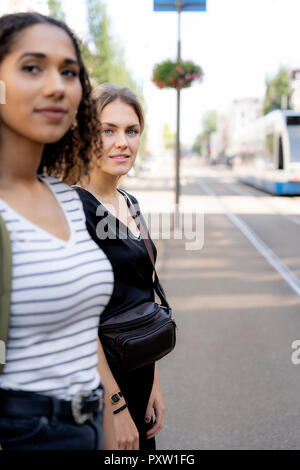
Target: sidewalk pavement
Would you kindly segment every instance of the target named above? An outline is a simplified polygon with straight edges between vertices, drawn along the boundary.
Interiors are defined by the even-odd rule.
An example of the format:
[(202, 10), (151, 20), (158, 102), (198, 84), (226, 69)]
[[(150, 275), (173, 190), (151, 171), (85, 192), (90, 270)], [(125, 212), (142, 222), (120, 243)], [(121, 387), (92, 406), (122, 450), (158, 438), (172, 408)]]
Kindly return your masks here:
[[(198, 347), (198, 336), (189, 337), (189, 331), (195, 331), (202, 326), (198, 314), (198, 306), (199, 298), (195, 303), (189, 297), (189, 293), (194, 292), (199, 282), (198, 267), (201, 251), (186, 251), (186, 240), (163, 239), (154, 239), (158, 251), (157, 270), (161, 281), (166, 291), (170, 303), (173, 308), (178, 329), (177, 344), (175, 349), (171, 354), (160, 361), (159, 366), (162, 387), (167, 410), (164, 428), (157, 437), (157, 448), (162, 449), (194, 449), (199, 447), (198, 430), (198, 421), (195, 417), (195, 411), (199, 405), (199, 378), (197, 364), (198, 353), (194, 354)], [(126, 180), (122, 185), (138, 199), (143, 213), (162, 214), (174, 214), (174, 173), (168, 161), (164, 166), (159, 168), (159, 172), (151, 172), (143, 173), (136, 178)], [(183, 169), (182, 184), (187, 186), (194, 170), (188, 165)], [(185, 207), (195, 206), (195, 194), (181, 198)]]
[[(199, 161), (182, 161), (182, 207), (189, 212), (196, 210), (205, 214), (205, 237), (203, 249), (193, 251), (186, 250), (186, 240), (172, 239), (159, 241), (159, 274), (174, 312), (178, 328), (176, 349), (158, 363), (166, 408), (165, 426), (157, 438), (157, 448), (171, 450), (218, 449), (299, 449), (300, 435), (299, 419), (300, 409), (299, 403), (300, 383), (298, 369), (291, 362), (291, 341), (299, 337), (299, 299), (282, 280), (272, 267), (229, 219), (216, 198), (207, 195), (196, 182), (199, 175), (210, 184), (218, 184), (211, 171), (201, 167)], [(137, 197), (143, 211), (166, 213), (174, 211), (173, 172), (169, 161), (164, 163), (156, 173), (143, 173), (136, 178), (126, 180), (124, 186)], [(236, 195), (228, 198), (228, 202), (240, 205), (243, 201)]]

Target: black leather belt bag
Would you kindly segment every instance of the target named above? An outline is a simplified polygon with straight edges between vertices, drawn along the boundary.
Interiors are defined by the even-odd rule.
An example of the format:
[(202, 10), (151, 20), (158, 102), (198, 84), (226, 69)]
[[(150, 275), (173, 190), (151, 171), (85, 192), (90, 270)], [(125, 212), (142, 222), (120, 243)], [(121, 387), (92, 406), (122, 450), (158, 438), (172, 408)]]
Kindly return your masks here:
[(176, 326), (174, 321), (171, 317), (170, 310), (156, 303), (148, 302), (113, 317), (109, 320), (101, 324), (99, 330), (99, 336), (103, 347), (106, 353), (114, 362), (118, 362), (125, 370), (131, 370), (136, 369), (157, 361), (173, 350), (175, 346), (176, 340), (175, 332)]

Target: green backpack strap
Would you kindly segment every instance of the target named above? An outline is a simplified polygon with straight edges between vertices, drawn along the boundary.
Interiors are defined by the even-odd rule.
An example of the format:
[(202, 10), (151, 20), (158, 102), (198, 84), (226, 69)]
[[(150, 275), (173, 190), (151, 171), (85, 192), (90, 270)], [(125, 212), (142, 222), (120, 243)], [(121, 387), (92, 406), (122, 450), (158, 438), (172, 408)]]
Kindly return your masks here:
[(2, 352), (5, 352), (8, 338), (10, 314), (11, 287), (12, 269), (12, 257), (11, 240), (4, 221), (0, 215), (0, 374), (2, 373), (4, 366), (3, 356)]

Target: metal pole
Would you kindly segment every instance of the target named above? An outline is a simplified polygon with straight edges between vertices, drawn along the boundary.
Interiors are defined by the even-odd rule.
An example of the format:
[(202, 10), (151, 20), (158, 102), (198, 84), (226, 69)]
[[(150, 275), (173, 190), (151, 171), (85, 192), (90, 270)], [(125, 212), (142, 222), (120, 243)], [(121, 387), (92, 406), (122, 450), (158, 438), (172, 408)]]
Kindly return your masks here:
[(180, 89), (178, 89), (177, 92), (177, 122), (176, 143), (176, 168), (175, 166), (176, 174), (176, 195), (175, 202), (178, 206), (179, 202), (180, 190)]
[[(176, 148), (175, 171), (175, 227), (179, 229), (179, 209), (180, 187), (180, 127), (180, 88), (177, 91), (177, 120), (176, 143)], [(181, 59), (181, 13), (183, 4), (182, 0), (178, 0), (176, 5), (178, 14), (178, 37), (177, 60), (180, 61)]]
[(177, 4), (178, 20), (178, 41), (177, 56), (177, 60), (180, 60), (181, 58), (181, 18), (182, 4), (183, 6), (182, 0), (180, 2), (179, 0)]

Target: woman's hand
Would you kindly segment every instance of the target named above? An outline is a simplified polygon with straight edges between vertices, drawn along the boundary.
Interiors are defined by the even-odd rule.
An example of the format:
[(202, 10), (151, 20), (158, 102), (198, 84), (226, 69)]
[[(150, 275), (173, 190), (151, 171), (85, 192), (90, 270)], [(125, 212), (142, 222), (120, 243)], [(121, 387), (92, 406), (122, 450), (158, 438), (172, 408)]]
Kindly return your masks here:
[[(118, 385), (109, 367), (100, 341), (98, 339), (98, 367), (104, 386), (105, 391), (104, 426), (104, 450), (139, 450), (139, 434), (134, 422), (131, 417), (128, 407), (116, 414), (113, 414), (114, 408), (111, 402), (110, 397), (112, 393), (119, 389)], [(118, 408), (126, 404), (123, 397), (118, 404)]]
[(139, 450), (139, 434), (134, 422), (127, 408), (114, 416), (112, 408), (108, 400), (107, 399), (104, 414), (104, 443), (103, 450)]
[(119, 413), (115, 415), (113, 413), (113, 423), (115, 432), (115, 436), (117, 445), (117, 450), (139, 450), (139, 434), (135, 424), (129, 412), (128, 407)]
[(154, 410), (155, 417), (155, 421), (153, 426), (147, 433), (147, 439), (150, 439), (157, 435), (163, 427), (165, 414), (165, 408), (162, 391), (160, 383), (159, 375), (157, 367), (157, 364), (155, 364), (155, 369), (154, 380), (151, 394), (149, 400), (146, 412), (145, 421), (150, 423), (152, 416), (152, 410)]

